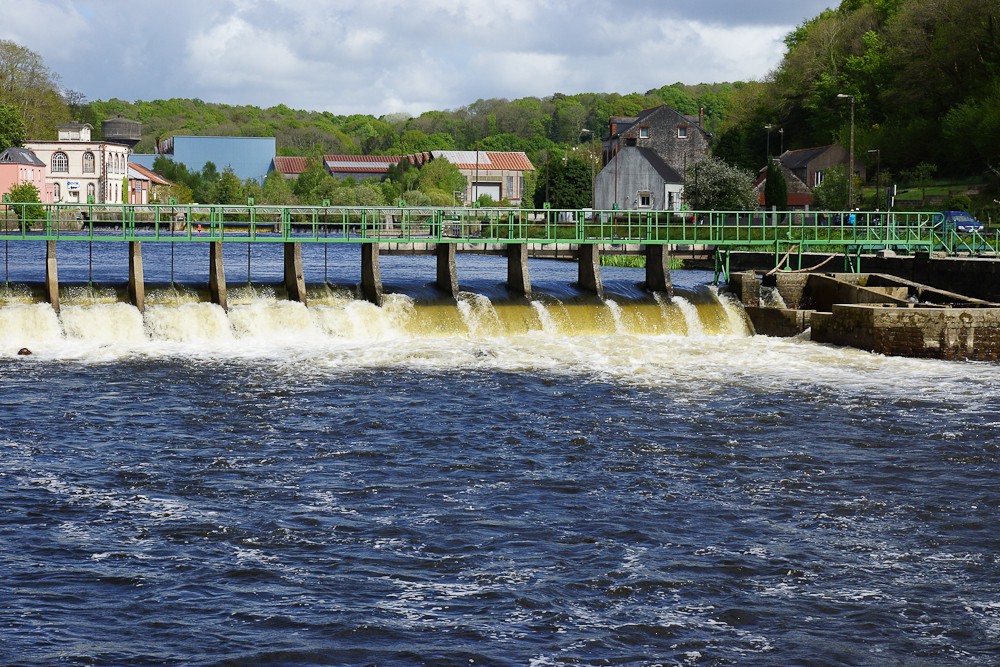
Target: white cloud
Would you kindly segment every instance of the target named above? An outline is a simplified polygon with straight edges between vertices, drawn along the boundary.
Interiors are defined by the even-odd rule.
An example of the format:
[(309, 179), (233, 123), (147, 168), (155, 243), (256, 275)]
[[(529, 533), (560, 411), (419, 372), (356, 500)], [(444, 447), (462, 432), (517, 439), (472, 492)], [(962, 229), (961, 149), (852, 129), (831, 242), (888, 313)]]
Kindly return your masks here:
[(763, 6), (743, 0), (639, 0), (623, 5), (605, 0), (570, 3), (565, 0), (423, 0), (369, 0), (363, 3), (329, 0), (172, 0), (168, 13), (156, 0), (1, 0), (4, 5), (0, 37), (12, 39), (42, 54), (47, 65), (91, 99), (148, 99), (190, 97), (233, 104), (277, 105), (349, 113), (382, 113), (454, 108), (488, 97), (544, 96), (557, 92), (640, 92), (677, 81), (692, 83), (760, 78), (776, 65), (784, 47), (779, 39), (795, 24), (818, 13), (827, 3), (822, 0), (774, 0)]

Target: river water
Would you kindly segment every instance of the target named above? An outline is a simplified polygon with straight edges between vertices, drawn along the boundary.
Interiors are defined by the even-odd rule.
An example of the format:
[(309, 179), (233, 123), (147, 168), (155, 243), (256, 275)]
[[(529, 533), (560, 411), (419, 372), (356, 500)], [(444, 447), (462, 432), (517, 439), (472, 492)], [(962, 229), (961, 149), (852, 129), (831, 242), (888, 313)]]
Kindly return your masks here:
[(638, 291), (643, 271), (605, 268), (606, 303), (576, 292), (574, 263), (532, 261), (533, 301), (512, 299), (504, 292), (505, 259), (460, 256), (458, 303), (438, 299), (431, 288), (433, 258), (382, 257), (387, 303), (381, 310), (352, 297), (361, 262), (356, 247), (304, 248), (311, 308), (282, 300), (280, 247), (253, 247), (247, 286), (246, 245), (226, 245), (230, 313), (203, 301), (208, 262), (205, 246), (177, 247), (171, 285), (169, 246), (145, 243), (146, 315), (119, 301), (127, 273), (124, 247), (60, 243), (61, 315), (36, 302), (30, 286), (44, 277), (44, 245), (11, 242), (0, 305), (0, 665), (32, 665), (983, 665), (1000, 663), (1000, 574), (997, 531), (1000, 382), (994, 365), (891, 358), (809, 342), (749, 335), (739, 306), (706, 285), (710, 274), (676, 271), (674, 300)]

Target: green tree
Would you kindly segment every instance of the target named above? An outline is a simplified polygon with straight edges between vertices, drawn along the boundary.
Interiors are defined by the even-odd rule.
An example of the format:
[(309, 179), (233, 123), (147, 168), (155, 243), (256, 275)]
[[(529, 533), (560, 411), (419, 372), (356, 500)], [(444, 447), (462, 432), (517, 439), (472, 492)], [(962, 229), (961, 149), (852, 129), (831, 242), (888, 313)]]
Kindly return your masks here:
[(926, 188), (931, 185), (933, 176), (937, 171), (937, 166), (926, 162), (921, 162), (913, 169), (902, 174), (903, 178), (910, 182), (914, 186), (920, 188), (922, 201), (926, 199)]
[(732, 166), (722, 160), (712, 157), (706, 157), (688, 166), (684, 184), (684, 193), (685, 201), (689, 208), (695, 210), (713, 210), (752, 211), (759, 209), (759, 198), (754, 185), (754, 176), (751, 171)]
[(232, 167), (227, 165), (224, 169), (219, 181), (218, 187), (216, 192), (217, 202), (222, 204), (231, 205), (246, 204), (246, 198), (243, 183), (235, 173)]
[(45, 216), (45, 212), (42, 206), (38, 205), (32, 206), (24, 204), (40, 204), (39, 191), (33, 183), (26, 181), (20, 184), (16, 184), (11, 186), (8, 191), (12, 203), (21, 204), (20, 206), (15, 205), (11, 207), (19, 220), (23, 221), (44, 220)]
[(835, 211), (843, 211), (848, 209), (848, 168), (844, 165), (837, 165), (825, 170), (822, 182), (813, 188), (813, 207), (818, 210)]
[(773, 207), (780, 211), (785, 211), (788, 207), (788, 189), (787, 182), (777, 160), (771, 159), (768, 164), (766, 175), (765, 189), (764, 193), (765, 197), (765, 206), (769, 209)]
[(25, 139), (25, 128), (23, 120), (17, 108), (11, 105), (2, 105), (0, 108), (0, 152), (10, 147), (18, 147), (22, 146)]
[(426, 163), (419, 171), (417, 179), (417, 188), (428, 194), (431, 190), (439, 190), (449, 193), (456, 191), (464, 192), (468, 184), (467, 178), (463, 175), (457, 167), (443, 158), (438, 158)]
[(284, 205), (297, 204), (298, 201), (294, 193), (290, 181), (280, 172), (275, 170), (268, 173), (265, 179), (262, 196), (262, 203), (278, 205)]
[(70, 111), (63, 99), (58, 75), (47, 68), (38, 54), (12, 41), (0, 40), (0, 105), (10, 105), (17, 109), (24, 124), (27, 137), (33, 139), (54, 139), (56, 135), (56, 124), (72, 120)]

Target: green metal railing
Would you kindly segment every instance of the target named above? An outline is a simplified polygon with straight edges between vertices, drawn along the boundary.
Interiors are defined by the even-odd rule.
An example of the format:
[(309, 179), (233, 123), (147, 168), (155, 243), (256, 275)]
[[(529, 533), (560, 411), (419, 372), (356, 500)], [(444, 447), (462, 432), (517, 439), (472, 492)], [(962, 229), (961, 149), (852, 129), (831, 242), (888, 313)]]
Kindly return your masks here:
[(214, 242), (281, 242), (290, 240), (319, 243), (583, 243), (704, 245), (718, 248), (717, 261), (727, 262), (730, 250), (773, 251), (777, 263), (782, 257), (800, 269), (804, 252), (844, 253), (846, 270), (855, 269), (861, 253), (884, 249), (906, 252), (921, 250), (976, 254), (997, 252), (998, 235), (958, 234), (953, 230), (936, 230), (934, 213), (821, 212), (651, 211), (610, 211), (494, 208), (368, 207), (168, 204), (164, 205), (29, 204), (4, 201), (0, 206), (0, 236), (8, 240)]

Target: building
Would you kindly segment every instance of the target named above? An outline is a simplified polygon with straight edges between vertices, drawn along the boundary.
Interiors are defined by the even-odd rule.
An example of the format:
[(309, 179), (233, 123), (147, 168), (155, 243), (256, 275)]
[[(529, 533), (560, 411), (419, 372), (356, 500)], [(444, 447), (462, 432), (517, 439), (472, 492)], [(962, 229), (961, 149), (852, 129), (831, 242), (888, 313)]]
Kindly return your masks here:
[(456, 151), (436, 150), (429, 153), (410, 155), (411, 161), (419, 166), (432, 159), (444, 159), (456, 166), (468, 182), (463, 200), (470, 203), (477, 200), (481, 194), (488, 194), (496, 203), (505, 198), (513, 205), (520, 205), (524, 194), (526, 173), (536, 170), (524, 152), (467, 151)]
[[(848, 166), (850, 161), (849, 151), (837, 144), (827, 146), (786, 151), (779, 156), (780, 163), (785, 167), (810, 189), (822, 183), (826, 170), (834, 166), (841, 165)], [(866, 177), (865, 165), (860, 160), (855, 160), (855, 175), (863, 181)]]
[(163, 155), (184, 166), (191, 172), (201, 172), (208, 162), (213, 162), (220, 174), (228, 165), (241, 180), (253, 179), (261, 182), (272, 167), (272, 162), (276, 155), (276, 141), (273, 137), (182, 136), (176, 135), (159, 142), (154, 154), (138, 154), (132, 156), (132, 161), (150, 169), (158, 156)]
[[(602, 138), (602, 171), (598, 176), (604, 184), (612, 177), (603, 174), (615, 161), (615, 156), (620, 150), (631, 147), (646, 149), (627, 159), (628, 165), (640, 170), (633, 175), (640, 180), (651, 173), (659, 174), (662, 169), (649, 156), (650, 152), (683, 181), (687, 166), (708, 155), (711, 135), (702, 128), (702, 116), (686, 116), (665, 105), (644, 110), (635, 117), (612, 116), (609, 120), (608, 135)], [(595, 178), (595, 207), (599, 209), (625, 208), (623, 198), (599, 199), (596, 195), (596, 182)], [(618, 163), (619, 178), (626, 159)], [(618, 194), (624, 197), (626, 191), (619, 188)], [(634, 204), (634, 197), (628, 201), (630, 207)], [(610, 179), (613, 184), (619, 179)]]
[(0, 195), (7, 194), (12, 187), (24, 183), (29, 183), (35, 186), (39, 193), (39, 199), (44, 203), (52, 203), (52, 187), (46, 184), (45, 176), (46, 166), (30, 149), (11, 147), (0, 153)]
[(624, 210), (676, 211), (681, 209), (683, 193), (683, 177), (650, 148), (634, 146), (624, 146), (615, 152), (609, 164), (594, 179), (594, 196), (595, 208), (599, 210), (619, 209)]
[(268, 174), (272, 171), (277, 171), (283, 175), (286, 180), (292, 180), (297, 179), (300, 174), (308, 168), (310, 159), (302, 157), (295, 157), (277, 156), (272, 159), (271, 169), (269, 169)]
[(336, 178), (341, 179), (352, 177), (358, 182), (368, 179), (373, 179), (381, 182), (385, 180), (389, 168), (398, 164), (402, 158), (398, 156), (344, 155), (324, 155), (324, 162), (329, 173)]
[(87, 203), (92, 196), (94, 203), (121, 204), (128, 196), (128, 166), (131, 149), (126, 145), (105, 141), (91, 141), (91, 124), (72, 123), (57, 124), (58, 139), (54, 141), (31, 141), (24, 143), (46, 166), (46, 184), (51, 187), (52, 202)]
[[(850, 160), (849, 151), (837, 144), (827, 146), (786, 151), (775, 159), (780, 165), (788, 186), (788, 209), (807, 208), (812, 205), (812, 189), (823, 182), (827, 170), (835, 166), (841, 165), (848, 167)], [(761, 198), (761, 205), (764, 205), (763, 194), (766, 184), (766, 166), (760, 170), (756, 184)], [(855, 176), (862, 180), (866, 178), (866, 165), (855, 159)]]
[(170, 190), (175, 184), (156, 173), (138, 164), (129, 164), (129, 203), (141, 205), (156, 203), (167, 204), (170, 194)]

